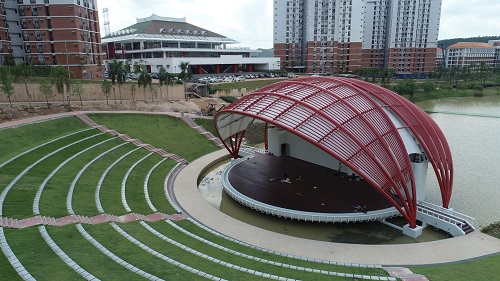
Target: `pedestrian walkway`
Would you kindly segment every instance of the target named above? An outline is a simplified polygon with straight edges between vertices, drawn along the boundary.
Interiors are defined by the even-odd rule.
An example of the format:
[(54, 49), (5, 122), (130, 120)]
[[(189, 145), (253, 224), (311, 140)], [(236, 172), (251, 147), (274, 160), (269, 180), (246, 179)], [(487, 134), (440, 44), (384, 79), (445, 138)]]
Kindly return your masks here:
[(384, 267), (384, 269), (388, 272), (390, 276), (398, 278), (399, 280), (406, 281), (429, 281), (425, 276), (418, 274), (414, 274), (410, 269), (403, 267)]
[(41, 225), (54, 226), (63, 226), (76, 223), (94, 225), (109, 222), (114, 222), (125, 223), (137, 221), (154, 222), (162, 220), (166, 220), (177, 221), (189, 218), (184, 213), (168, 214), (157, 212), (147, 215), (132, 213), (119, 216), (110, 214), (102, 214), (90, 217), (78, 215), (73, 215), (57, 218), (42, 216), (36, 216), (20, 220), (6, 217), (0, 217), (0, 227), (18, 229)]

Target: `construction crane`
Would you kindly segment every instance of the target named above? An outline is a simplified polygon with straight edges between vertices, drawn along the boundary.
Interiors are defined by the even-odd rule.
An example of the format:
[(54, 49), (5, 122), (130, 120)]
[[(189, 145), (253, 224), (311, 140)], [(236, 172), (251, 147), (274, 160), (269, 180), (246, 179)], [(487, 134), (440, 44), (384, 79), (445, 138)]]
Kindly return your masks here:
[(446, 61), (445, 53), (444, 49), (444, 45), (445, 44), (441, 43), (441, 50), (443, 58), (443, 66), (445, 70), (447, 68)]
[(109, 17), (108, 8), (103, 8), (103, 12), (104, 26), (105, 36), (109, 36), (110, 34), (110, 24)]

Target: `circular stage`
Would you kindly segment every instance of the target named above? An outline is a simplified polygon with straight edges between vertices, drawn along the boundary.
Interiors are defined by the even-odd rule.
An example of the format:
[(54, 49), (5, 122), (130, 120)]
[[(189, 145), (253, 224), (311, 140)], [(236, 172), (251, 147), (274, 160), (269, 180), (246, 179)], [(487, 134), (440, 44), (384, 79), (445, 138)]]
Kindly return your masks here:
[[(255, 210), (274, 215), (293, 219), (309, 221), (340, 222), (348, 222), (382, 220), (389, 217), (400, 216), (399, 212), (387, 200), (365, 181), (353, 179), (344, 173), (308, 162), (290, 157), (278, 157), (266, 154), (256, 154), (233, 160), (223, 173), (223, 182), (224, 190), (236, 201)], [(288, 182), (282, 179), (289, 178)]]

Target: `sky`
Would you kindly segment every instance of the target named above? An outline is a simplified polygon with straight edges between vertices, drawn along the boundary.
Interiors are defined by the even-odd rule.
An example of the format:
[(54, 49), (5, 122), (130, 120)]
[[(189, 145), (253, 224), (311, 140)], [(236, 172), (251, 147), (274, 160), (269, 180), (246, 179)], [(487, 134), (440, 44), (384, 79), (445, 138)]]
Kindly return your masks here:
[[(105, 32), (104, 26), (103, 9), (108, 7), (108, 11), (111, 33), (136, 23), (136, 18), (150, 17), (153, 13), (159, 16), (179, 18), (186, 17), (188, 23), (192, 24), (235, 40), (242, 43), (234, 46), (266, 49), (273, 47), (273, 0), (127, 0), (97, 0), (97, 4), (100, 15), (101, 32), (103, 36)], [(481, 36), (489, 36), (500, 35), (500, 20), (496, 17), (500, 8), (500, 0), (443, 0), (440, 26), (439, 39), (462, 38)]]

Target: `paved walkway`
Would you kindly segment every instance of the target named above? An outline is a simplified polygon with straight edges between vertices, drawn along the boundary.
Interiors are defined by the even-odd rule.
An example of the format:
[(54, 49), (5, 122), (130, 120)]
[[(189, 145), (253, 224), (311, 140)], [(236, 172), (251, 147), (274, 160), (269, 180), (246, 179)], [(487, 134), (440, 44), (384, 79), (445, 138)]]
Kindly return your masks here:
[(228, 152), (224, 149), (205, 156), (189, 164), (178, 175), (174, 184), (174, 192), (176, 200), (186, 214), (192, 217), (201, 223), (214, 230), (241, 241), (257, 246), (275, 251), (309, 258), (357, 264), (380, 264), (390, 266), (422, 265), (447, 263), (466, 260), (488, 255), (500, 253), (500, 240), (477, 231), (464, 236), (430, 242), (410, 244), (386, 245), (368, 245), (333, 243), (304, 239), (271, 232), (245, 223), (231, 217), (219, 211), (207, 203), (201, 196), (197, 189), (197, 183), (198, 175), (202, 173), (206, 167), (219, 160), (228, 157)]
[(189, 218), (184, 214), (180, 213), (171, 215), (159, 212), (146, 215), (141, 214), (131, 213), (119, 216), (108, 214), (102, 214), (90, 217), (78, 215), (73, 215), (57, 218), (42, 216), (36, 216), (29, 218), (19, 220), (5, 217), (0, 217), (0, 227), (19, 229), (40, 225), (57, 226), (61, 226), (78, 223), (95, 225), (107, 222), (113, 222), (126, 223), (136, 221), (156, 222), (162, 220), (170, 220), (177, 221)]
[(189, 116), (195, 118), (205, 118), (204, 116), (200, 116), (195, 114), (191, 114), (178, 112), (151, 112), (129, 111), (73, 111), (69, 112), (62, 113), (49, 115), (42, 115), (34, 117), (19, 119), (2, 123), (0, 123), (0, 130), (2, 129), (16, 127), (28, 124), (43, 122), (49, 120), (61, 118), (69, 116), (75, 116), (81, 114), (104, 113), (115, 113), (138, 114), (148, 114), (167, 115), (175, 117)]

